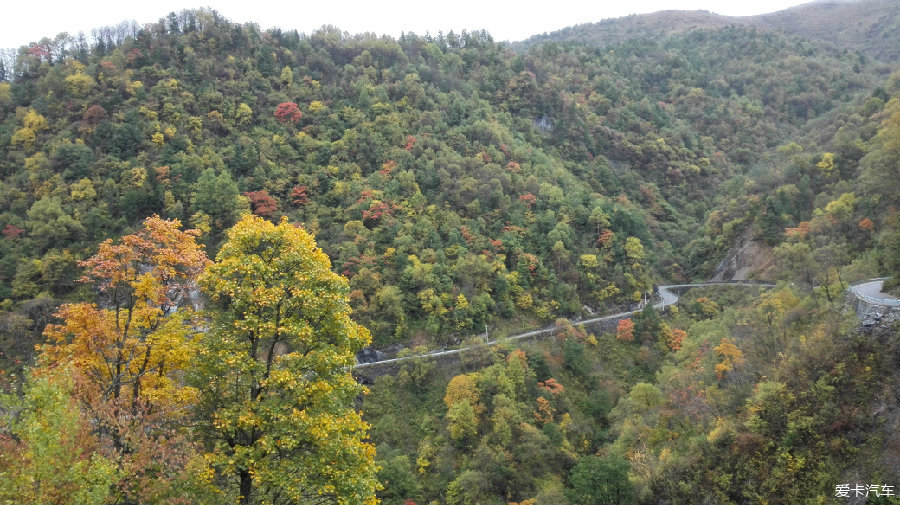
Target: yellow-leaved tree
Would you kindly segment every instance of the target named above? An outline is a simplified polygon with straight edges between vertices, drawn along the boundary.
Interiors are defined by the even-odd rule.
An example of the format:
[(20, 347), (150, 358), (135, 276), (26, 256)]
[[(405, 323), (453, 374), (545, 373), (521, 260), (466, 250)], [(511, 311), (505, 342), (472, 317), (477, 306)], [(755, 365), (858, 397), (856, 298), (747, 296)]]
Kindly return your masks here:
[(311, 234), (283, 220), (277, 225), (256, 216), (246, 216), (232, 228), (213, 265), (201, 276), (200, 285), (216, 306), (211, 326), (200, 340), (196, 362), (189, 379), (199, 393), (195, 414), (195, 432), (206, 446), (206, 458), (215, 470), (214, 481), (226, 498), (241, 503), (325, 503), (374, 505), (376, 487), (374, 447), (365, 441), (368, 426), (352, 405), (364, 389), (349, 373), (358, 350), (370, 342), (370, 332), (350, 319), (347, 280), (331, 271), (329, 258), (317, 247)]
[(192, 392), (183, 388), (180, 379), (191, 356), (190, 307), (178, 307), (196, 287), (196, 280), (209, 262), (201, 246), (195, 242), (199, 232), (192, 230), (182, 231), (178, 220), (166, 220), (153, 216), (145, 220), (141, 231), (123, 237), (117, 242), (110, 240), (101, 243), (96, 254), (80, 264), (88, 270), (81, 280), (96, 285), (100, 303), (63, 304), (55, 315), (63, 322), (46, 326), (45, 334), (50, 343), (42, 347), (44, 363), (73, 362), (76, 370), (87, 377), (97, 399), (114, 403), (119, 410), (132, 416), (149, 401), (159, 407), (185, 404)]
[(182, 477), (188, 477), (186, 467), (198, 462), (184, 431), (179, 429), (195, 397), (193, 389), (184, 385), (184, 374), (194, 353), (194, 323), (187, 295), (196, 289), (196, 280), (209, 262), (196, 238), (200, 234), (195, 230), (182, 231), (178, 220), (166, 220), (153, 216), (145, 220), (140, 230), (117, 241), (106, 240), (95, 255), (79, 264), (87, 270), (82, 280), (97, 287), (98, 303), (76, 303), (62, 305), (55, 315), (61, 322), (46, 326), (45, 335), (49, 341), (44, 346), (35, 375), (50, 374), (56, 367), (70, 367), (76, 404), (80, 406), (97, 441), (96, 451), (115, 461), (121, 480), (116, 484), (115, 499), (127, 503), (164, 503), (187, 492)]

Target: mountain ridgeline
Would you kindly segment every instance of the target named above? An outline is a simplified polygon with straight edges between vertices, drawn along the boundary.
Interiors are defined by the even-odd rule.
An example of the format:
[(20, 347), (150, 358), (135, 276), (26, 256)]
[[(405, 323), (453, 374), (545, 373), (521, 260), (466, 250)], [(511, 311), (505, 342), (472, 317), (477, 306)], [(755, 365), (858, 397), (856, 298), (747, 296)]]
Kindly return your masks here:
[(528, 46), (551, 41), (589, 43), (598, 46), (617, 44), (631, 39), (642, 38), (659, 39), (697, 29), (711, 30), (734, 26), (741, 26), (796, 35), (816, 44), (824, 43), (863, 54), (867, 57), (892, 65), (900, 56), (900, 49), (896, 44), (896, 31), (900, 26), (900, 11), (892, 0), (822, 0), (804, 4), (773, 13), (745, 17), (719, 15), (708, 11), (663, 11), (652, 14), (632, 16), (573, 26), (554, 32), (534, 36), (517, 44)]

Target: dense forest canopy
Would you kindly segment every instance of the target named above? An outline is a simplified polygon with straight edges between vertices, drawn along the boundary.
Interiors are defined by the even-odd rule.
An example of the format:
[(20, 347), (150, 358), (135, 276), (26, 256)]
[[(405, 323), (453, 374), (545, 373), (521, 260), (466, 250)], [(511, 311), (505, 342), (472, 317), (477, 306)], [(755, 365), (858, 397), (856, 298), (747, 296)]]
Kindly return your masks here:
[[(35, 362), (34, 346), (59, 337), (60, 307), (104, 305), (103, 291), (81, 277), (105, 240), (131, 236), (151, 219), (181, 220), (210, 257), (227, 250), (228, 230), (254, 213), (260, 223), (293, 223), (315, 236), (335, 273), (343, 275), (354, 320), (370, 330), (374, 345), (444, 347), (490, 331), (497, 335), (556, 322), (555, 338), (541, 345), (474, 350), (451, 372), (426, 361), (407, 363), (398, 375), (377, 381), (362, 414), (373, 426), (384, 503), (600, 503), (612, 493), (619, 503), (696, 503), (698, 488), (715, 503), (820, 503), (838, 481), (853, 473), (891, 484), (889, 416), (877, 422), (868, 417), (873, 401), (897, 386), (889, 370), (898, 350), (892, 329), (863, 337), (838, 309), (847, 281), (895, 274), (900, 264), (900, 74), (888, 51), (875, 55), (815, 38), (816, 30), (792, 33), (744, 23), (648, 32), (635, 37), (551, 37), (519, 46), (497, 43), (484, 31), (395, 38), (348, 34), (330, 26), (309, 34), (232, 23), (211, 10), (191, 10), (142, 26), (130, 22), (75, 38), (64, 34), (22, 47), (0, 59), (0, 366), (18, 378)], [(632, 307), (658, 284), (730, 275), (718, 266), (725, 255), (751, 244), (760, 252), (742, 266), (758, 277), (785, 282), (772, 291), (749, 295), (723, 290), (693, 295), (671, 316), (646, 310), (611, 334), (591, 334), (564, 319)], [(55, 408), (65, 412), (66, 391), (54, 390), (46, 377), (30, 380), (24, 399), (56, 394)], [(892, 26), (897, 12), (878, 8), (858, 26)], [(90, 471), (110, 477), (108, 461), (96, 460)], [(183, 454), (171, 464), (198, 464)], [(893, 399), (881, 412), (897, 413)], [(206, 484), (183, 481), (197, 492)]]
[[(607, 49), (551, 42), (518, 54), (483, 32), (394, 38), (349, 35), (330, 28), (308, 35), (232, 24), (212, 11), (184, 11), (143, 27), (132, 24), (95, 31), (93, 41), (60, 36), (20, 49), (2, 89), (2, 225), (5, 230), (1, 295), (13, 308), (76, 296), (75, 265), (102, 239), (123, 233), (148, 214), (179, 218), (204, 231), (203, 242), (215, 252), (226, 228), (246, 209), (273, 220), (282, 214), (307, 226), (351, 282), (354, 311), (381, 344), (417, 336), (439, 343), (518, 320), (533, 322), (636, 301), (660, 279), (681, 280), (708, 275), (728, 246), (760, 214), (743, 178), (756, 167), (775, 165), (776, 147), (808, 131), (811, 120), (834, 115), (871, 97), (885, 102), (887, 93), (873, 94), (886, 68), (852, 53), (815, 46), (808, 41), (743, 27), (695, 31), (660, 40), (635, 39)], [(768, 239), (809, 216), (824, 181), (801, 173), (793, 183), (805, 204), (763, 222)], [(849, 176), (853, 161), (836, 163)]]
[(666, 10), (650, 14), (628, 16), (572, 26), (556, 31), (533, 36), (514, 45), (529, 46), (549, 41), (588, 43), (599, 46), (610, 45), (637, 38), (660, 38), (697, 29), (712, 30), (734, 25), (793, 34), (820, 45), (826, 44), (847, 49), (888, 64), (893, 64), (900, 55), (900, 51), (895, 42), (894, 34), (900, 24), (900, 12), (892, 0), (820, 0), (802, 4), (773, 13), (750, 16), (726, 16), (705, 10), (689, 11)]

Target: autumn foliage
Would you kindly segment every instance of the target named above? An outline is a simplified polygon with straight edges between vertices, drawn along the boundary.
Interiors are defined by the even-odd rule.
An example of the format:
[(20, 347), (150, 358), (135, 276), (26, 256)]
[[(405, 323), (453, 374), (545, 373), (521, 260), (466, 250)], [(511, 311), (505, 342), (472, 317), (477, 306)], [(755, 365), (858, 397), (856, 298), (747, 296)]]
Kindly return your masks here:
[(117, 241), (106, 240), (94, 256), (79, 264), (88, 270), (81, 280), (95, 286), (99, 294), (99, 303), (63, 304), (56, 313), (59, 323), (48, 325), (44, 333), (47, 338), (36, 374), (41, 377), (59, 365), (71, 366), (72, 391), (94, 429), (98, 450), (112, 458), (122, 470), (117, 492), (129, 500), (144, 500), (170, 492), (169, 480), (174, 482), (191, 457), (190, 443), (171, 425), (183, 420), (194, 397), (194, 389), (184, 386), (182, 379), (193, 353), (192, 314), (189, 302), (198, 276), (209, 262), (197, 240), (197, 230), (182, 231), (178, 220), (169, 221), (154, 216), (145, 220), (140, 230)]
[(687, 337), (687, 333), (683, 330), (675, 328), (667, 332), (666, 337), (666, 344), (672, 351), (676, 351), (680, 350), (686, 337)]
[(565, 391), (564, 387), (553, 378), (552, 377), (544, 381), (539, 381), (537, 384), (538, 389), (549, 392), (553, 395), (558, 395)]
[(2, 233), (6, 239), (14, 239), (19, 237), (25, 230), (10, 224), (7, 224), (5, 228), (2, 231)]
[(485, 409), (479, 402), (480, 395), (474, 375), (467, 374), (465, 375), (457, 375), (451, 379), (446, 389), (446, 393), (444, 397), (444, 402), (448, 409), (461, 402), (468, 402), (478, 415)]
[(77, 372), (84, 373), (95, 390), (84, 394), (98, 394), (105, 400), (124, 404), (136, 412), (142, 402), (176, 403), (183, 402), (185, 394), (172, 374), (180, 374), (189, 357), (189, 310), (185, 307), (173, 318), (179, 305), (187, 302), (196, 285), (196, 279), (209, 262), (197, 240), (197, 230), (182, 231), (178, 220), (167, 221), (155, 216), (145, 220), (141, 230), (116, 242), (109, 240), (102, 243), (97, 254), (79, 264), (88, 270), (81, 280), (95, 285), (100, 295), (99, 304), (80, 303), (62, 305), (57, 313), (62, 323), (48, 325), (45, 331), (49, 343), (42, 347), (45, 361), (51, 363), (72, 361)]
[[(0, 503), (173, 503), (312, 503), (360, 504), (375, 495), (366, 482), (344, 494), (326, 486), (362, 481), (378, 465), (384, 504), (591, 503), (586, 494), (568, 500), (563, 491), (619, 476), (635, 485), (634, 500), (606, 495), (606, 502), (826, 502), (834, 499), (834, 480), (862, 468), (879, 479), (878, 462), (894, 462), (858, 440), (879, 439), (878, 408), (890, 414), (892, 339), (866, 337), (838, 311), (845, 281), (900, 272), (900, 89), (895, 76), (897, 20), (881, 17), (869, 41), (847, 37), (848, 51), (831, 51), (807, 31), (803, 42), (745, 24), (634, 42), (610, 36), (601, 52), (573, 39), (590, 37), (589, 28), (535, 42), (533, 51), (517, 51), (481, 31), (428, 36), (352, 36), (327, 27), (309, 36), (234, 23), (206, 9), (176, 12), (157, 23), (98, 29), (95, 36), (48, 38), (0, 57), (0, 499)], [(729, 248), (752, 239), (767, 250), (756, 276), (788, 285), (800, 301), (777, 295), (745, 308), (756, 287), (686, 289), (677, 310), (639, 312), (596, 336), (562, 318), (591, 318), (625, 310), (660, 282), (687, 283), (706, 277)], [(459, 367), (445, 376), (443, 358), (398, 361), (364, 399), (345, 371), (354, 367), (351, 350), (363, 341), (358, 325), (370, 327), (378, 349), (413, 342), (434, 350), (467, 346), (481, 336), (498, 344), (459, 353)], [(199, 239), (209, 251), (230, 250), (209, 280), (203, 315), (191, 309)], [(203, 234), (151, 232), (143, 220), (153, 213), (182, 219)], [(313, 243), (277, 226), (281, 215), (315, 233), (337, 269), (325, 265)], [(215, 491), (198, 495), (177, 483), (180, 475), (199, 475)], [(752, 382), (784, 382), (784, 392), (763, 388), (750, 403)], [(502, 338), (534, 327), (536, 343)], [(372, 433), (346, 406), (365, 409)], [(255, 216), (227, 235), (245, 211)], [(345, 271), (347, 282), (324, 274)], [(377, 444), (378, 464), (366, 459)], [(447, 386), (453, 373), (469, 375)]]
[(98, 105), (92, 105), (86, 109), (82, 117), (83, 121), (88, 125), (92, 127), (97, 125), (101, 121), (108, 118), (108, 113), (102, 106)]
[(261, 191), (244, 192), (243, 196), (247, 197), (250, 202), (253, 213), (264, 218), (270, 218), (277, 211), (278, 207), (277, 202), (274, 198), (270, 196), (267, 190), (259, 190)]
[(555, 408), (551, 404), (546, 398), (541, 396), (536, 399), (536, 407), (533, 413), (534, 418), (537, 424), (540, 426), (553, 422), (555, 412)]
[(290, 123), (295, 124), (299, 122), (303, 115), (296, 103), (290, 102), (285, 102), (279, 104), (276, 108), (274, 115), (279, 122), (286, 123)]
[(384, 215), (391, 216), (395, 207), (387, 202), (377, 201), (372, 203), (369, 209), (362, 211), (362, 217), (364, 221), (379, 221)]
[(720, 344), (714, 348), (716, 352), (722, 360), (715, 367), (716, 376), (720, 379), (724, 378), (725, 374), (732, 371), (737, 366), (743, 364), (746, 360), (741, 350), (735, 345), (733, 340), (727, 337), (721, 339)]
[[(374, 447), (362, 440), (368, 427), (352, 407), (352, 400), (365, 391), (348, 372), (356, 350), (369, 342), (369, 333), (350, 319), (345, 280), (332, 272), (328, 259), (309, 234), (284, 220), (278, 225), (248, 215), (235, 228), (212, 266), (197, 241), (198, 230), (181, 230), (180, 222), (152, 216), (136, 233), (102, 243), (95, 255), (79, 264), (87, 270), (81, 280), (97, 288), (98, 302), (63, 304), (44, 333), (48, 340), (21, 402), (19, 421), (0, 417), (0, 502), (7, 503), (9, 490), (28, 503), (194, 503), (199, 497), (220, 494), (233, 503), (270, 503), (285, 492), (301, 501), (339, 495), (343, 504), (375, 504)], [(216, 318), (200, 320), (191, 309), (200, 282), (218, 309)], [(35, 477), (51, 486), (32, 486)]]
[(308, 193), (308, 188), (304, 185), (293, 186), (291, 193), (291, 200), (293, 204), (299, 206), (303, 206), (307, 205), (310, 201)]
[(357, 351), (371, 341), (367, 330), (350, 319), (346, 280), (331, 271), (331, 263), (309, 233), (283, 219), (276, 225), (257, 216), (246, 216), (232, 228), (215, 261), (201, 277), (200, 284), (218, 310), (209, 330), (199, 338), (197, 360), (188, 381), (199, 391), (194, 409), (196, 432), (206, 451), (205, 457), (224, 488), (238, 489), (238, 503), (274, 503), (282, 496), (293, 496), (292, 503), (318, 502), (324, 496), (341, 496), (339, 503), (375, 505), (374, 446), (363, 441), (368, 427), (351, 404), (365, 390), (349, 373)]
[(634, 322), (629, 318), (619, 320), (616, 333), (616, 338), (622, 341), (630, 342), (634, 340)]

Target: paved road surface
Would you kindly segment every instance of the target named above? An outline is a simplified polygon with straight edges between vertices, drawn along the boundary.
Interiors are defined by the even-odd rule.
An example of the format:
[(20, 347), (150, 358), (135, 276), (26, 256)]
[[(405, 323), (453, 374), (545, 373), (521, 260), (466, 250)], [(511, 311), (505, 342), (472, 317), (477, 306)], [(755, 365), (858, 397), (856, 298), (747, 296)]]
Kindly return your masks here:
[[(737, 282), (717, 282), (660, 286), (658, 288), (659, 302), (653, 304), (654, 308), (661, 309), (677, 303), (679, 298), (678, 294), (672, 291), (678, 289), (686, 289), (698, 287), (719, 285), (740, 286), (774, 287), (774, 284), (762, 283)], [(388, 359), (375, 362), (357, 364), (354, 368), (358, 369), (376, 365), (391, 363), (409, 359), (429, 356), (434, 357), (456, 354), (469, 349), (465, 348), (431, 352), (424, 354)], [(577, 326), (613, 319), (620, 319), (634, 315), (638, 311), (627, 311), (598, 317), (571, 323)], [(506, 340), (517, 340), (532, 337), (544, 333), (551, 334), (555, 327), (551, 326), (544, 328), (530, 331), (508, 337)], [(496, 344), (496, 340), (487, 341), (487, 345)]]
[(900, 306), (900, 300), (893, 296), (888, 294), (882, 293), (883, 283), (886, 278), (879, 278), (851, 285), (848, 289), (861, 298), (873, 304), (889, 306)]

